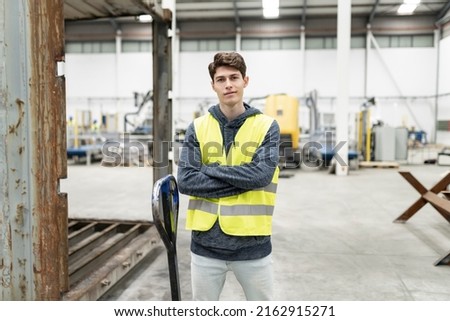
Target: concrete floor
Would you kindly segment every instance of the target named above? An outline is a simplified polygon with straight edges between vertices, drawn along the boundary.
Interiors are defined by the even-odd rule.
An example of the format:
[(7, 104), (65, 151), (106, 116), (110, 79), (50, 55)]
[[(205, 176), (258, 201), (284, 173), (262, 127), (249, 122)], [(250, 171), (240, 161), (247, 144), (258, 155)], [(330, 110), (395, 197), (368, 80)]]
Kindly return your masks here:
[[(420, 196), (405, 179), (398, 174), (399, 170), (411, 171), (416, 178), (428, 188), (441, 179), (450, 168), (436, 165), (401, 165), (400, 168), (365, 168), (350, 171), (348, 176), (340, 177), (330, 174), (325, 170), (302, 169), (282, 172), (294, 175), (280, 179), (276, 209), (274, 214), (273, 251), (275, 274), (275, 299), (283, 301), (322, 301), (327, 300), (363, 301), (367, 300), (384, 301), (450, 301), (450, 266), (435, 266), (434, 262), (450, 252), (450, 225), (430, 204), (424, 207), (404, 225), (392, 222)], [(70, 218), (122, 219), (129, 220), (138, 219), (151, 220), (152, 167), (103, 167), (98, 164), (88, 165), (69, 165), (67, 178), (61, 182), (61, 191), (68, 193)], [(155, 253), (149, 257), (101, 299), (106, 300), (128, 300), (163, 301), (171, 299), (165, 249), (162, 244)], [(190, 235), (184, 228), (187, 197), (181, 194), (177, 249), (182, 300), (191, 300), (189, 243)], [(221, 300), (246, 300), (233, 275), (229, 274)]]

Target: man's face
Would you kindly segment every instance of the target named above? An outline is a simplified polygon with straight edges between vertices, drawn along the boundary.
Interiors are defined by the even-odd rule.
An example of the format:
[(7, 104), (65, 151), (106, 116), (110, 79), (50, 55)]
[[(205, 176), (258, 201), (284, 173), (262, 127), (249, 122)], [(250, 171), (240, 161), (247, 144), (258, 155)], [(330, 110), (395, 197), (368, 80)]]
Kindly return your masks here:
[(217, 68), (212, 84), (212, 88), (216, 93), (218, 97), (221, 104), (231, 107), (242, 102), (244, 90), (248, 83), (248, 78), (247, 76), (243, 78), (241, 74), (237, 69), (229, 67), (222, 66), (222, 67)]

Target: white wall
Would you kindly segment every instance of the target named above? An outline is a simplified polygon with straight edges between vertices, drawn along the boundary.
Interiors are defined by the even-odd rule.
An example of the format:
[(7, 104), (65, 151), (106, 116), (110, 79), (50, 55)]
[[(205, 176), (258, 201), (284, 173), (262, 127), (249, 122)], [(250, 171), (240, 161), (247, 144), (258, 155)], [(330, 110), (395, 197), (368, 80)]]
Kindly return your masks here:
[(152, 89), (152, 58), (151, 54), (134, 53), (126, 53), (119, 55), (105, 53), (103, 54), (66, 54), (66, 77), (67, 117), (75, 117), (77, 111), (82, 111), (89, 110), (92, 114), (92, 120), (96, 119), (99, 120), (102, 114), (117, 114), (119, 125), (123, 130), (123, 115), (128, 112), (132, 112), (137, 110), (134, 104), (134, 91), (143, 94)]
[[(335, 97), (337, 94), (336, 71), (337, 73), (336, 56), (336, 50), (306, 50), (306, 57), (305, 70), (306, 74), (305, 79), (306, 84), (305, 87), (307, 92), (313, 90), (318, 90), (320, 96)], [(359, 97), (364, 95), (364, 75), (365, 71), (364, 64), (365, 60), (364, 53), (365, 51), (361, 49), (356, 49), (351, 51), (349, 60), (350, 70), (348, 70), (350, 79), (349, 86), (349, 95), (355, 97)]]
[[(366, 97), (376, 97), (377, 103), (373, 115), (391, 126), (405, 126), (425, 130), (431, 139), (434, 131), (437, 56), (435, 48), (382, 48), (378, 53), (374, 48), (369, 52), (367, 66), (367, 93), (365, 93), (365, 79), (366, 61), (364, 48), (351, 50), (349, 77), (350, 75), (350, 112), (356, 113)], [(150, 53), (138, 53), (134, 54), (120, 54), (117, 59), (114, 54), (83, 55), (66, 54), (67, 100), (68, 115), (75, 109), (90, 109), (98, 113), (108, 111), (120, 113), (119, 119), (126, 112), (135, 110), (133, 99), (133, 92), (145, 93), (152, 87), (152, 62)], [(291, 50), (287, 51), (241, 51), (247, 62), (250, 83), (246, 91), (246, 100), (275, 93), (286, 93), (303, 99), (310, 90), (317, 90), (319, 96), (318, 107), (320, 112), (334, 112), (336, 91), (336, 50), (307, 50), (303, 59), (301, 51)], [(187, 123), (192, 120), (194, 112), (210, 105), (216, 102), (215, 95), (211, 88), (207, 67), (215, 52), (179, 52), (179, 66), (177, 83), (180, 95), (175, 98), (173, 117), (177, 123)], [(450, 40), (450, 36), (441, 41), (440, 49), (439, 94), (450, 93)], [(450, 119), (450, 109), (449, 96), (439, 98), (439, 119)], [(450, 143), (447, 133), (438, 133), (438, 143)], [(302, 125), (308, 124), (301, 121)]]

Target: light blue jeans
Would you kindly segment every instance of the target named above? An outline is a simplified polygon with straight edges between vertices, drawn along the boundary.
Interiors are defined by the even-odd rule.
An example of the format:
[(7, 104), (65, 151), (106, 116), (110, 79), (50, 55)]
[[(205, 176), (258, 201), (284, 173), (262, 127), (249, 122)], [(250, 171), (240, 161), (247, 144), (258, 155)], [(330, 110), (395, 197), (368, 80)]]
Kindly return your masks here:
[(269, 301), (273, 299), (273, 271), (272, 256), (269, 255), (261, 259), (242, 261), (226, 261), (200, 256), (191, 252), (191, 276), (193, 300), (198, 301), (218, 301), (224, 286), (227, 272), (232, 271), (243, 289), (247, 300), (252, 301)]

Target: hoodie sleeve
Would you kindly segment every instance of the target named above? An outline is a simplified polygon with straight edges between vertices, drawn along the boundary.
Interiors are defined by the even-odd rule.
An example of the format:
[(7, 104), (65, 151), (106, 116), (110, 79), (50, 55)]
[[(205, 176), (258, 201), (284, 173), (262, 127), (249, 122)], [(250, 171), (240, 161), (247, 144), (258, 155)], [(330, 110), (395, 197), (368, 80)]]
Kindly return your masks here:
[(204, 166), (201, 161), (201, 154), (198, 139), (197, 141), (193, 123), (188, 128), (185, 135), (185, 140), (181, 149), (179, 163), (178, 162), (177, 181), (180, 193), (198, 197), (213, 198), (225, 197), (227, 196), (236, 195), (245, 192), (246, 190), (235, 186), (219, 178), (212, 177), (201, 171)]
[(240, 189), (248, 190), (265, 187), (271, 182), (275, 170), (278, 165), (279, 157), (280, 129), (278, 123), (274, 120), (265, 137), (261, 145), (256, 151), (251, 162), (240, 166), (223, 166), (205, 165), (201, 167), (200, 171), (209, 177), (222, 181)]

